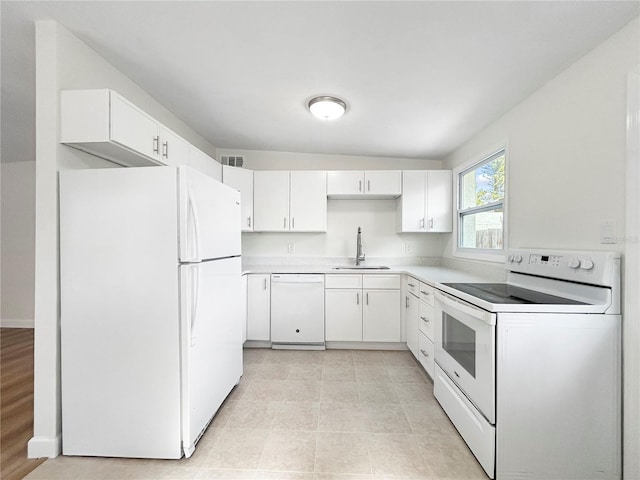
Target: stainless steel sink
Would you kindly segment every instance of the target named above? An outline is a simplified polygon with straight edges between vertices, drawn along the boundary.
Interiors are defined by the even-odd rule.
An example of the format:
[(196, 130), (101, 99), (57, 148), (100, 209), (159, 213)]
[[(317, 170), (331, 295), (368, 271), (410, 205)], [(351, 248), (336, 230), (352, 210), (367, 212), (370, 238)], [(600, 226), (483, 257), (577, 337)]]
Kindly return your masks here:
[(362, 265), (358, 266), (352, 265), (354, 266), (343, 266), (333, 267), (334, 270), (387, 270), (391, 268), (387, 266), (364, 266)]

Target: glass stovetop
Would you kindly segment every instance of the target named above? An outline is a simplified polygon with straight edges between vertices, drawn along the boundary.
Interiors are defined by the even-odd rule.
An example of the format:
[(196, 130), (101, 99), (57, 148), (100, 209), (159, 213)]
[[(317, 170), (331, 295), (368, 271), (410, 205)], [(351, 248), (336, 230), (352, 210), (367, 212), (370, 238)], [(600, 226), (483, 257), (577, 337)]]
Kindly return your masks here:
[(445, 283), (443, 284), (493, 304), (526, 304), (549, 305), (587, 305), (586, 303), (523, 288), (504, 283)]

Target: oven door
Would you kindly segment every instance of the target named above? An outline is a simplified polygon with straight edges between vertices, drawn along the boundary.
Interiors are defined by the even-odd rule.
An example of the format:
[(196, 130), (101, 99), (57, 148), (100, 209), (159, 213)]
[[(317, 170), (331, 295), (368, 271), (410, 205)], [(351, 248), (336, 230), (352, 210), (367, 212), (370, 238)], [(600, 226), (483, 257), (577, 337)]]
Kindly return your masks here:
[(491, 424), (495, 424), (495, 336), (496, 314), (483, 310), (440, 291), (435, 292), (435, 361)]

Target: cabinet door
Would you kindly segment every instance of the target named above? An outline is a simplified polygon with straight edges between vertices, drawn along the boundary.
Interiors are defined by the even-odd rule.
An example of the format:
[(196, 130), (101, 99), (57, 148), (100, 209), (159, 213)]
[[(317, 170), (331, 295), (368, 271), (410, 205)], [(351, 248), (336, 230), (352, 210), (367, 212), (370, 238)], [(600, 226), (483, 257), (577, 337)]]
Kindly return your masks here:
[(364, 194), (364, 171), (329, 171), (327, 174), (327, 196), (352, 195)]
[(326, 341), (362, 341), (363, 336), (362, 327), (362, 312), (363, 292), (359, 289), (327, 289), (325, 292), (325, 337)]
[(254, 171), (254, 231), (267, 231), (276, 232), (289, 231), (289, 171)]
[(401, 342), (401, 337), (400, 290), (363, 290), (365, 302), (363, 308), (363, 341), (382, 342)]
[(452, 232), (452, 172), (449, 170), (434, 170), (427, 173), (426, 219), (427, 232)]
[(290, 231), (303, 232), (311, 232), (326, 231), (327, 215), (327, 173), (324, 171), (290, 171)]
[(266, 274), (249, 274), (247, 281), (247, 340), (251, 340), (270, 341), (270, 276)]
[(156, 160), (161, 161), (159, 153), (160, 149), (159, 134), (159, 125), (157, 121), (115, 93), (111, 91), (111, 140), (136, 152)]
[(160, 160), (167, 165), (172, 166), (185, 165), (189, 165), (190, 161), (190, 157), (191, 145), (179, 136), (162, 125), (159, 125), (160, 143)]
[(206, 154), (195, 147), (191, 146), (189, 165), (194, 168), (208, 175), (218, 181), (222, 183), (222, 165)]
[(414, 296), (408, 293), (405, 297), (406, 318), (407, 326), (407, 330), (406, 335), (408, 348), (417, 359), (419, 352), (419, 343), (418, 336), (419, 334), (418, 299)]
[(402, 192), (402, 176), (401, 171), (384, 171), (365, 171), (364, 176), (365, 183), (364, 185), (365, 195), (371, 195), (400, 196)]
[(398, 213), (399, 232), (424, 232), (425, 228), (426, 176), (426, 171), (418, 170), (413, 171), (402, 171), (402, 195), (398, 201), (399, 207)]
[(241, 208), (242, 222), (241, 220), (242, 231), (253, 231), (253, 171), (251, 170), (223, 165), (223, 183), (237, 190), (241, 193)]

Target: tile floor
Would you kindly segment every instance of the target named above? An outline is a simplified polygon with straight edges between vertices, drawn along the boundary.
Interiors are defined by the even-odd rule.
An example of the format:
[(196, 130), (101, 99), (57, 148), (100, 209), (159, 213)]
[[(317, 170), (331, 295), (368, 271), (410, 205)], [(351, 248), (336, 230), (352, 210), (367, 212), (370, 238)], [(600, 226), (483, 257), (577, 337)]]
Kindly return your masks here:
[(28, 476), (28, 480), (177, 479), (397, 479), (401, 478), (483, 480), (487, 477), (434, 398), (432, 383), (408, 351), (364, 351), (352, 350), (296, 351), (245, 349), (244, 375), (214, 419), (191, 458), (179, 460), (148, 460), (70, 457), (61, 456), (47, 461)]

